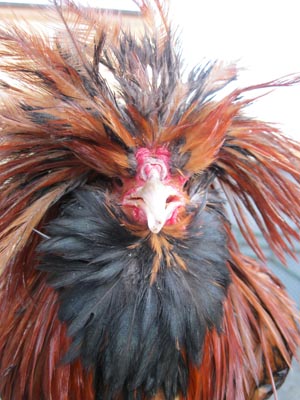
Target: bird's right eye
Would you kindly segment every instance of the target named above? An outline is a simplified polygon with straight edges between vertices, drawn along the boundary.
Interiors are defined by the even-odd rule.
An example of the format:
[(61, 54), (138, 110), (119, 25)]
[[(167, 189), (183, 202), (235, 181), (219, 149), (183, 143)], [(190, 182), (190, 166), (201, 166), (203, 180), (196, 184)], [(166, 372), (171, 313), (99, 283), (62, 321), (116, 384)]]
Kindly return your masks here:
[(123, 181), (119, 178), (115, 178), (114, 181), (117, 186), (121, 188), (122, 186), (123, 188)]

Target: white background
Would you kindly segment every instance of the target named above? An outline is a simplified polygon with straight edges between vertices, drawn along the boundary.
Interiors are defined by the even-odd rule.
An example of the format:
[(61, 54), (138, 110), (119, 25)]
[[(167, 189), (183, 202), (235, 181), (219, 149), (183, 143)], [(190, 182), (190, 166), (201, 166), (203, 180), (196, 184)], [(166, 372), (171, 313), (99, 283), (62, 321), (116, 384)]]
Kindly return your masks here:
[[(252, 83), (260, 83), (289, 74), (300, 73), (300, 2), (295, 0), (278, 1), (264, 0), (253, 0), (249, 1), (237, 0), (184, 0), (186, 1), (172, 0), (172, 14), (175, 21), (182, 26), (182, 41), (185, 57), (193, 64), (205, 59), (219, 59), (227, 61), (236, 61), (241, 68), (240, 75), (237, 85), (242, 86)], [(277, 123), (285, 133), (300, 140), (300, 84), (296, 86), (277, 90), (273, 93), (266, 96), (250, 109), (251, 114), (268, 121)]]

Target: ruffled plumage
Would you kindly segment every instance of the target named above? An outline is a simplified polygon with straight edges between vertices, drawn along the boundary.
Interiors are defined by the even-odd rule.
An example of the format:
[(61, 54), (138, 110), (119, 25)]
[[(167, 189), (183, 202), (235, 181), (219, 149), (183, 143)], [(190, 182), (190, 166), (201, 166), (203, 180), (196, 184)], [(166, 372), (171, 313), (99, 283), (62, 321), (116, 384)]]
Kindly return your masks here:
[[(69, 1), (56, 4), (55, 8), (60, 24), (49, 37), (32, 29), (28, 32), (15, 25), (2, 28), (0, 34), (1, 101), (0, 106), (0, 255), (0, 392), (3, 400), (68, 399), (156, 399), (223, 400), (265, 399), (283, 382), (299, 344), (298, 313), (278, 279), (268, 270), (264, 252), (254, 234), (250, 219), (254, 220), (274, 254), (284, 263), (286, 253), (295, 256), (293, 241), (300, 240), (300, 144), (284, 136), (273, 126), (246, 116), (243, 109), (256, 98), (257, 91), (299, 83), (300, 76), (293, 76), (237, 90), (221, 97), (222, 89), (237, 78), (237, 67), (215, 62), (196, 68), (185, 78), (176, 36), (165, 9), (159, 0), (137, 1), (144, 18), (144, 29), (139, 37), (122, 28), (121, 21), (99, 11), (79, 8)], [(161, 308), (149, 300), (151, 326), (155, 327), (160, 312), (167, 313), (167, 297), (162, 276), (167, 276), (170, 293), (178, 293), (178, 300), (169, 305), (172, 322), (164, 315), (163, 324), (166, 330), (147, 342), (148, 347), (170, 350), (170, 358), (161, 357), (157, 365), (151, 365), (151, 375), (146, 380), (144, 371), (132, 377), (130, 368), (123, 373), (124, 385), (120, 388), (106, 368), (109, 357), (101, 358), (101, 346), (107, 347), (105, 326), (96, 338), (95, 354), (100, 354), (95, 363), (82, 364), (80, 347), (85, 340), (76, 341), (70, 332), (74, 315), (63, 301), (71, 303), (67, 295), (70, 276), (57, 269), (56, 284), (51, 281), (55, 274), (45, 257), (53, 260), (62, 238), (53, 229), (59, 227), (79, 190), (97, 192), (112, 224), (119, 225), (117, 233), (126, 232), (135, 238), (127, 246), (128, 252), (137, 251), (151, 264), (144, 266), (147, 291), (155, 287), (160, 294)], [(159, 235), (150, 234), (148, 229), (129, 220), (119, 207), (123, 192), (122, 182), (133, 182), (137, 168), (136, 151), (141, 148), (155, 149), (162, 148), (170, 152), (170, 175), (185, 176), (184, 194), (191, 201), (174, 225), (165, 226)], [(203, 306), (198, 304), (195, 318), (186, 316), (193, 309), (193, 299), (184, 309), (182, 296), (197, 290), (188, 273), (198, 274), (192, 262), (205, 263), (212, 286), (201, 299)], [(231, 229), (223, 202), (229, 205), (240, 231), (258, 259), (242, 255)], [(194, 359), (184, 337), (196, 321), (205, 321), (205, 337), (201, 338), (203, 326), (195, 329)], [(208, 249), (213, 253), (213, 239), (223, 255), (224, 263), (206, 254)], [(207, 218), (215, 228), (216, 238), (209, 229), (201, 230)], [(81, 238), (94, 232), (84, 228), (74, 229)], [(178, 277), (188, 277), (185, 290), (178, 288)], [(139, 337), (140, 324), (136, 323), (130, 341)], [(120, 269), (125, 284), (132, 277)], [(227, 272), (210, 273), (209, 268), (217, 267)], [(114, 311), (108, 307), (110, 320), (115, 322)], [(201, 234), (210, 247), (200, 246)], [(74, 350), (74, 357), (65, 358), (70, 348)], [(105, 237), (106, 231), (95, 230), (96, 234)], [(81, 320), (91, 325), (93, 317)], [(80, 224), (72, 212), (73, 224)], [(119, 330), (125, 329), (121, 316)], [(162, 375), (152, 377), (156, 368)], [(65, 254), (61, 258), (70, 259), (71, 255)], [(119, 343), (117, 336), (111, 343)]]

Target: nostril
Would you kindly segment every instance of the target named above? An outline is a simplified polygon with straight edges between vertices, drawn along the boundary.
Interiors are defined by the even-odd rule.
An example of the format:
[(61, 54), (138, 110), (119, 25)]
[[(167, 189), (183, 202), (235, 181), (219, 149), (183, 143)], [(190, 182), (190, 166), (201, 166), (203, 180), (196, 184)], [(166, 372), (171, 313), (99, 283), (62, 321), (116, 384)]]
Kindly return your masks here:
[(144, 202), (144, 199), (142, 197), (132, 196), (129, 198), (129, 201), (133, 201)]

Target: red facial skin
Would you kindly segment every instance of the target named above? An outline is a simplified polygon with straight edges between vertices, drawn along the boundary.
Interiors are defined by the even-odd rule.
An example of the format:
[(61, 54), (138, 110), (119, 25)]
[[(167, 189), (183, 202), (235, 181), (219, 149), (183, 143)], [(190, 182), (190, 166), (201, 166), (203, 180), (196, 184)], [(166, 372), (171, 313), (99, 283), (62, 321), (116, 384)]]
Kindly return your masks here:
[(164, 225), (171, 225), (177, 222), (179, 210), (186, 204), (186, 198), (183, 193), (183, 187), (188, 178), (179, 174), (171, 175), (170, 170), (170, 152), (164, 147), (160, 147), (156, 149), (141, 148), (136, 152), (137, 168), (137, 172), (135, 177), (123, 181), (124, 185), (123, 189), (122, 206), (127, 215), (135, 222), (143, 225), (147, 223), (149, 228), (153, 233), (157, 233), (162, 229)]

